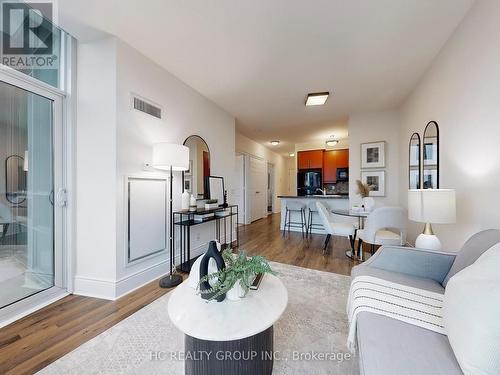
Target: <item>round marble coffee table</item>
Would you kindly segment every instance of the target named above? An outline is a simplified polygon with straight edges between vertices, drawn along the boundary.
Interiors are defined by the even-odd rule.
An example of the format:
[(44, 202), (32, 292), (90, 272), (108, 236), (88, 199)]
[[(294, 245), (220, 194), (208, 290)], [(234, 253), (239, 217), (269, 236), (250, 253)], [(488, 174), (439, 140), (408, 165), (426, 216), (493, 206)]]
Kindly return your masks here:
[(173, 291), (168, 304), (168, 313), (171, 320), (176, 327), (185, 334), (185, 374), (259, 374), (266, 375), (272, 373), (273, 361), (273, 325), (280, 317), (288, 304), (288, 294), (284, 285), (277, 277), (267, 274), (263, 279), (258, 290), (250, 290), (245, 298), (238, 301), (225, 300), (220, 303), (214, 301), (206, 302), (191, 288), (186, 280)]

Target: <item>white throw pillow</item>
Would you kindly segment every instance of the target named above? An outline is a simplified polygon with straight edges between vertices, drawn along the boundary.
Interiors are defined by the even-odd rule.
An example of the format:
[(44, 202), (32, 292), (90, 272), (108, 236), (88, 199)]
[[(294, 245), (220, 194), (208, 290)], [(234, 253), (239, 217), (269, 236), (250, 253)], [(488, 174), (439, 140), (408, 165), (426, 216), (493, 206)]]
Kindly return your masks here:
[(484, 253), (475, 263), (459, 272), (450, 279), (446, 287), (443, 310), (444, 324), (452, 349), (463, 372), (467, 375), (472, 374), (477, 375), (481, 374), (496, 375), (500, 374), (500, 244), (497, 244)]

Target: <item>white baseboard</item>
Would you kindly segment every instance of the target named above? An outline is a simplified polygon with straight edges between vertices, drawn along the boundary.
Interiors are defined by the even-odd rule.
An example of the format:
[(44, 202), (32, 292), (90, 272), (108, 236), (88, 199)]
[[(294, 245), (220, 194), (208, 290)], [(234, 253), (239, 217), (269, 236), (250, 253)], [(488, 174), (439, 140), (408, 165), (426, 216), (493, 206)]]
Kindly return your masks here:
[[(115, 300), (126, 295), (139, 288), (151, 282), (156, 279), (160, 278), (169, 274), (169, 258), (162, 260), (155, 264), (135, 272), (116, 281), (107, 279), (92, 278), (81, 276), (75, 276), (74, 281), (74, 294), (79, 295), (110, 300)], [(191, 249), (191, 258), (194, 258), (205, 253), (208, 248), (208, 241)], [(176, 254), (175, 259), (175, 263), (177, 266), (180, 262), (180, 254)], [(230, 236), (227, 234), (225, 242), (230, 241)], [(233, 231), (233, 240), (236, 241), (236, 235)]]
[(166, 259), (152, 266), (143, 269), (125, 277), (121, 279), (116, 283), (116, 287), (115, 298), (119, 298), (147, 284), (156, 279), (160, 278), (169, 274), (169, 259)]
[(73, 294), (97, 298), (110, 300), (114, 300), (116, 296), (116, 282), (112, 280), (100, 279), (94, 278), (90, 278), (76, 275), (74, 279), (74, 287)]

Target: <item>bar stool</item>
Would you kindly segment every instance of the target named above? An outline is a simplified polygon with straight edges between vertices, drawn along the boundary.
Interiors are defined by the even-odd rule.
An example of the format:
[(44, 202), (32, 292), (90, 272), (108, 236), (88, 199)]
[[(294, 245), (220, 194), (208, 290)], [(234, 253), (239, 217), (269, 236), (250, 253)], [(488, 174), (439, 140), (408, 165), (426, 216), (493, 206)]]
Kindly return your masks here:
[(308, 216), (306, 236), (308, 233), (310, 237), (312, 234), (312, 229), (320, 229), (324, 230), (324, 228), (323, 224), (319, 223), (314, 223), (313, 220), (314, 215), (319, 215), (317, 209), (316, 204), (315, 202), (311, 202), (308, 206)]
[[(288, 233), (290, 233), (290, 228), (292, 227), (297, 228), (301, 228), (302, 236), (304, 239), (304, 229), (307, 235), (307, 231), (306, 212), (305, 214), (306, 207), (305, 205), (297, 202), (287, 202), (285, 209), (285, 215), (283, 232), (283, 236), (285, 236), (286, 229), (288, 225)], [(292, 221), (291, 216), (292, 212), (300, 213), (300, 221)]]

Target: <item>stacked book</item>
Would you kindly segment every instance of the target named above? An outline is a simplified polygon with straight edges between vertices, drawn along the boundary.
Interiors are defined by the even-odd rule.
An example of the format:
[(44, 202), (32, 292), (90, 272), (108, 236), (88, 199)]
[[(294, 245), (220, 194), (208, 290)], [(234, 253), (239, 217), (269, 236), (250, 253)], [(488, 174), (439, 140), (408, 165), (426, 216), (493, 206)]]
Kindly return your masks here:
[(206, 213), (204, 214), (195, 214), (194, 217), (194, 221), (197, 222), (202, 222), (210, 219), (214, 217), (214, 213)]

